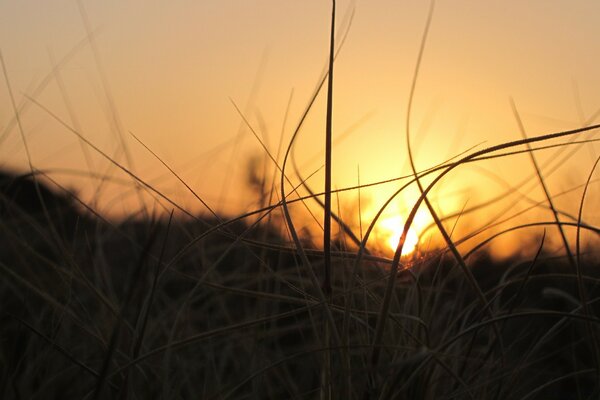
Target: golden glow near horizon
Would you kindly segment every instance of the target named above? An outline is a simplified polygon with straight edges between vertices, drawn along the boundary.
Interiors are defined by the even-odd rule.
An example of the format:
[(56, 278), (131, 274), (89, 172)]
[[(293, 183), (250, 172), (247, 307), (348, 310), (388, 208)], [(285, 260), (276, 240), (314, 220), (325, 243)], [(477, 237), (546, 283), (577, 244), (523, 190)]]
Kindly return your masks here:
[[(378, 247), (383, 247), (384, 253), (394, 253), (398, 246), (404, 228), (405, 220), (405, 213), (399, 210), (394, 211), (393, 208), (385, 211), (375, 224), (374, 231), (374, 239)], [(425, 210), (419, 209), (416, 214), (412, 224), (408, 231), (406, 239), (403, 246), (402, 253), (403, 256), (410, 254), (416, 250), (420, 243), (425, 242), (427, 238), (422, 237), (426, 228), (432, 219)], [(370, 223), (377, 210), (373, 208), (365, 211), (365, 223)]]
[[(400, 241), (404, 228), (404, 221), (402, 216), (399, 215), (390, 217), (383, 220), (379, 223), (381, 232), (384, 237), (387, 237), (386, 243), (391, 251), (396, 251)], [(408, 231), (402, 250), (402, 255), (406, 255), (412, 253), (415, 249), (419, 241), (418, 235), (411, 226)]]
[[(33, 165), (108, 215), (123, 215), (141, 208), (134, 180), (90, 148), (25, 96), (33, 97), (101, 149), (190, 212), (207, 212), (188, 190), (159, 161), (134, 139), (130, 131), (179, 174), (212, 209), (232, 215), (256, 206), (257, 193), (248, 191), (249, 158), (263, 158), (268, 181), (280, 171), (264, 153), (263, 144), (279, 164), (323, 71), (327, 61), (330, 1), (243, 1), (159, 2), (110, 0), (99, 2), (82, 0), (93, 34), (89, 38), (77, 0), (25, 0), (0, 3), (0, 44)], [(410, 124), (410, 137), (417, 170), (426, 170), (472, 147), (477, 149), (521, 138), (509, 100), (515, 101), (528, 136), (571, 129), (599, 121), (590, 120), (600, 106), (598, 65), (597, 42), (600, 35), (600, 2), (477, 2), (457, 0), (437, 2), (416, 88)], [(338, 30), (344, 32), (352, 6), (355, 11), (349, 33), (335, 65), (333, 128), (333, 185), (339, 189), (353, 186), (409, 175), (406, 145), (406, 108), (416, 59), (429, 5), (425, 2), (339, 0)], [(462, 165), (442, 180), (429, 197), (442, 216), (502, 196), (483, 211), (462, 216), (457, 228), (479, 229), (518, 214), (494, 229), (552, 217), (540, 203), (544, 198), (536, 179), (520, 182), (534, 171), (526, 154)], [(590, 142), (564, 161), (551, 150), (535, 153), (559, 209), (576, 216), (583, 183), (600, 149)], [(316, 193), (323, 187), (322, 155), (326, 97), (321, 93), (300, 130), (286, 171), (294, 185), (318, 170), (307, 182)], [(27, 171), (29, 163), (4, 81), (0, 90), (0, 167)], [(380, 204), (407, 179), (363, 189), (363, 195)], [(400, 210), (387, 211), (381, 223), (405, 218), (412, 205), (408, 200)], [(151, 193), (144, 198), (160, 212), (171, 208)], [(356, 210), (356, 190), (339, 206)], [(589, 208), (583, 219), (592, 226), (599, 219)], [(237, 105), (262, 143), (257, 140), (231, 103)], [(415, 222), (413, 240), (426, 227)], [(313, 222), (298, 207), (296, 216)], [(390, 241), (397, 232), (396, 227), (388, 228)], [(299, 166), (300, 178), (294, 174), (292, 162)], [(591, 187), (590, 200), (599, 194)], [(414, 183), (410, 198), (416, 199)]]

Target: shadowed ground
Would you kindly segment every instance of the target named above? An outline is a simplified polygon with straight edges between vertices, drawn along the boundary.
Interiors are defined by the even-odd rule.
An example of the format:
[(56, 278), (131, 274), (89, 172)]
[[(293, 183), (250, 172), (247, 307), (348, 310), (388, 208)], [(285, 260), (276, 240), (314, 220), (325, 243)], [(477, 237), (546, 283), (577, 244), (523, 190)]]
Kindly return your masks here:
[[(338, 398), (459, 399), (587, 399), (598, 395), (597, 362), (598, 312), (598, 266), (587, 261), (580, 279), (564, 259), (540, 254), (536, 259), (512, 259), (499, 264), (483, 252), (470, 259), (470, 266), (486, 299), (491, 318), (453, 260), (441, 250), (413, 260), (412, 270), (402, 272), (397, 281), (378, 363), (371, 363), (372, 340), (387, 278), (385, 261), (363, 261), (352, 283), (353, 253), (337, 254), (332, 263), (333, 293), (329, 304), (343, 343), (334, 343), (307, 272), (274, 229), (263, 227), (250, 229), (241, 221), (217, 228), (217, 219), (135, 220), (112, 224), (89, 213), (67, 193), (51, 190), (42, 180), (3, 172), (0, 177), (0, 301), (2, 305), (0, 329), (0, 397), (7, 399), (32, 398), (80, 399), (85, 398), (318, 398), (328, 386)], [(309, 260), (319, 277), (324, 262), (316, 251)], [(583, 307), (581, 293), (590, 306)]]

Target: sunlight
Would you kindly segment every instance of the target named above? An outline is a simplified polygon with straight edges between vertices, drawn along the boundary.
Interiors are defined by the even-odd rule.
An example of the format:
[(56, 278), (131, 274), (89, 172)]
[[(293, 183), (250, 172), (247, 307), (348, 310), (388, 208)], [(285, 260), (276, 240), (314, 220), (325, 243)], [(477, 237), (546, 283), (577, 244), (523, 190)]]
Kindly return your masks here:
[[(404, 222), (401, 216), (398, 215), (384, 219), (379, 222), (379, 232), (385, 239), (386, 245), (393, 251), (395, 251), (398, 245), (404, 226)], [(402, 251), (402, 255), (407, 255), (413, 252), (419, 242), (418, 236), (414, 229), (411, 227), (408, 232), (406, 240)]]

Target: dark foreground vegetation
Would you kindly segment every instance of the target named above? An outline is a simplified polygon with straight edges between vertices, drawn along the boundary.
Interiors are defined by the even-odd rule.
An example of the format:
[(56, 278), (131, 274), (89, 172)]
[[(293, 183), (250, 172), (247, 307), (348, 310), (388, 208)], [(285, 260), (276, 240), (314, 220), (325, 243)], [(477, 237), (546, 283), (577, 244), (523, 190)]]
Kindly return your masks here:
[[(366, 256), (355, 269), (356, 251), (333, 252), (333, 290), (324, 305), (306, 267), (280, 236), (266, 226), (250, 229), (243, 221), (230, 224), (214, 219), (145, 219), (112, 224), (86, 210), (67, 193), (51, 190), (39, 180), (5, 173), (0, 176), (0, 397), (4, 399), (171, 399), (318, 398), (322, 396), (344, 399), (584, 399), (599, 398), (599, 265), (589, 259), (575, 271), (566, 259), (547, 257), (542, 250), (534, 257), (496, 263), (483, 252), (466, 260), (486, 303), (460, 267), (443, 250), (404, 261), (412, 267), (397, 274), (388, 312), (383, 316), (381, 304), (389, 281), (389, 260)], [(314, 273), (321, 278), (323, 259), (317, 251), (308, 255)]]

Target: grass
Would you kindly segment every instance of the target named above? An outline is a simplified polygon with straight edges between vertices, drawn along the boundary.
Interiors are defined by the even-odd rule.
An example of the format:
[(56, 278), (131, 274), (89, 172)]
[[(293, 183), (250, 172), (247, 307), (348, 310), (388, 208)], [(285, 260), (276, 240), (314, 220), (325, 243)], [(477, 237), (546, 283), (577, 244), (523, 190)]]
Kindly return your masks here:
[[(460, 154), (427, 170), (418, 171), (411, 157), (409, 105), (406, 131), (407, 149), (411, 159), (411, 175), (398, 178), (398, 190), (383, 204), (368, 226), (356, 228), (334, 203), (335, 196), (386, 183), (376, 182), (340, 189), (332, 189), (334, 62), (347, 33), (335, 44), (335, 0), (333, 4), (328, 66), (292, 136), (280, 165), (279, 154), (273, 155), (235, 103), (234, 107), (265, 151), (265, 159), (274, 166), (274, 177), (255, 170), (250, 176), (261, 207), (233, 218), (218, 214), (159, 156), (134, 135), (137, 141), (210, 212), (206, 217), (192, 213), (131, 168), (105, 153), (33, 96), (26, 96), (28, 106), (38, 107), (130, 179), (130, 188), (139, 196), (150, 194), (166, 204), (167, 213), (154, 213), (146, 208), (140, 217), (109, 221), (83, 200), (57, 183), (50, 172), (38, 170), (31, 161), (29, 173), (0, 172), (0, 398), (144, 399), (149, 398), (180, 399), (312, 398), (375, 399), (591, 399), (600, 396), (600, 370), (597, 340), (600, 320), (600, 275), (596, 248), (581, 241), (582, 230), (598, 235), (600, 229), (583, 220), (589, 187), (595, 182), (596, 161), (582, 187), (577, 217), (561, 210), (545, 184), (548, 172), (534, 157), (540, 151), (554, 151), (555, 158), (570, 148), (589, 145), (593, 139), (577, 139), (600, 128), (596, 125), (527, 137), (515, 106), (514, 110), (523, 138)], [(443, 178), (494, 157), (506, 162), (522, 153), (531, 156), (535, 178), (546, 194), (544, 204), (553, 219), (529, 224), (504, 214), (457, 238), (448, 223), (468, 215), (485, 216), (501, 198), (519, 191), (529, 180), (510, 182), (505, 196), (468, 207), (451, 216), (438, 215), (433, 194)], [(293, 159), (293, 147), (307, 114), (324, 87), (327, 98), (324, 192), (312, 190)], [(411, 206), (398, 247), (393, 254), (379, 252), (370, 239), (388, 204), (411, 187), (419, 187), (419, 197)], [(438, 232), (441, 245), (401, 256), (407, 234), (422, 204), (434, 218), (429, 230)], [(533, 227), (543, 227), (539, 236), (531, 235), (535, 251), (499, 260), (486, 250), (501, 236)], [(297, 228), (299, 220), (292, 208), (299, 204), (323, 214), (323, 245), (315, 246), (311, 237)], [(416, 90), (418, 73), (433, 12), (432, 6), (417, 60), (409, 104)], [(561, 253), (549, 250), (556, 230), (563, 246)], [(499, 232), (493, 230), (501, 217), (514, 225)], [(20, 111), (11, 92), (16, 124), (20, 127)], [(576, 232), (575, 250), (567, 238), (568, 229)], [(10, 80), (0, 56), (8, 88)], [(100, 174), (99, 181), (117, 179)]]

